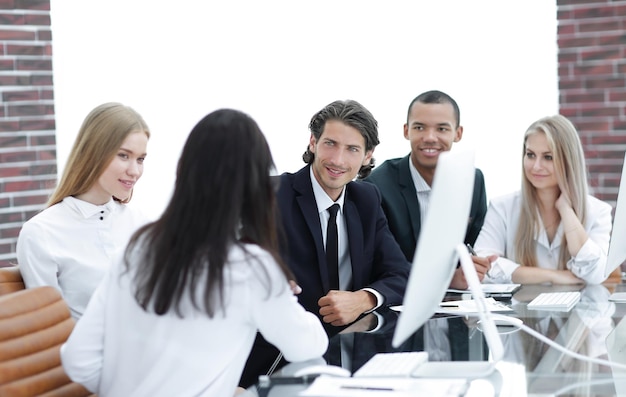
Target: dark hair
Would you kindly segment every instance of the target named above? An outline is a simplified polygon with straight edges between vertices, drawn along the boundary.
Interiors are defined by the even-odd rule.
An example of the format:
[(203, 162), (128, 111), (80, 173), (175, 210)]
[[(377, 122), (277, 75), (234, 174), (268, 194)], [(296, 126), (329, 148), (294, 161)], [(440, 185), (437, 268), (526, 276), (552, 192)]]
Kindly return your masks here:
[[(355, 100), (338, 100), (329, 104), (315, 114), (312, 118), (309, 124), (309, 130), (316, 140), (319, 140), (324, 130), (325, 123), (330, 120), (337, 120), (358, 130), (365, 139), (365, 151), (371, 151), (379, 144), (378, 133), (378, 123), (369, 110)], [(375, 165), (375, 159), (372, 157), (369, 164), (361, 167), (358, 173), (358, 178), (364, 178), (368, 176)], [(304, 162), (308, 164), (313, 163), (315, 157), (308, 147), (302, 157)]]
[(412, 108), (415, 103), (418, 102), (426, 104), (441, 104), (450, 103), (452, 106), (454, 111), (456, 124), (455, 128), (458, 128), (460, 125), (460, 111), (459, 107), (457, 103), (452, 97), (445, 93), (440, 91), (435, 90), (431, 90), (423, 93), (414, 98), (411, 102), (408, 108), (407, 115), (407, 124), (408, 124), (411, 111)]
[[(182, 316), (179, 305), (186, 293), (196, 309), (202, 309), (211, 317), (216, 313), (217, 305), (224, 307), (224, 270), (230, 249), (236, 244), (245, 250), (244, 243), (254, 243), (271, 253), (288, 278), (293, 280), (293, 275), (279, 258), (276, 225), (276, 201), (269, 172), (275, 167), (268, 144), (256, 121), (238, 110), (224, 109), (212, 112), (199, 121), (188, 136), (178, 163), (177, 174), (173, 195), (162, 216), (156, 221), (145, 226), (133, 235), (125, 256), (127, 270), (136, 245), (139, 249), (136, 272), (134, 276), (136, 301), (147, 311), (149, 306), (158, 314), (164, 314), (173, 307)], [(205, 286), (202, 304), (197, 303), (196, 289)]]

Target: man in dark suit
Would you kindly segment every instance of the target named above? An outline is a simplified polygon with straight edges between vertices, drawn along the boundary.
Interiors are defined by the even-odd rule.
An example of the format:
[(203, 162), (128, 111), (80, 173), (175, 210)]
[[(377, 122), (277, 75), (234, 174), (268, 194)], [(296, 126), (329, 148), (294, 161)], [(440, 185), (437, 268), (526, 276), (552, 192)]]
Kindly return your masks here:
[[(462, 140), (463, 128), (460, 123), (460, 112), (456, 100), (441, 91), (429, 91), (416, 96), (408, 108), (407, 121), (404, 125), (404, 137), (410, 141), (411, 153), (404, 157), (387, 160), (364, 180), (377, 185), (382, 195), (382, 206), (387, 217), (390, 229), (408, 261), (412, 262), (421, 227), (422, 218), (427, 212), (429, 196), (436, 168), (438, 158), (440, 153), (451, 150), (453, 143)], [(482, 172), (477, 168), (475, 172), (474, 192), (465, 240), (467, 244), (473, 245), (481, 229), (487, 209), (485, 185)], [(473, 257), (479, 279), (483, 279), (490, 266), (489, 259)], [(469, 287), (460, 268), (455, 271), (451, 284), (452, 288), (465, 289)]]
[[(285, 240), (281, 247), (283, 257), (293, 272), (302, 291), (298, 296), (299, 301), (307, 310), (318, 314), (329, 335), (333, 336), (363, 315), (383, 305), (401, 304), (409, 273), (410, 266), (389, 229), (381, 204), (381, 195), (374, 185), (354, 180), (357, 176), (362, 177), (369, 175), (374, 163), (372, 156), (378, 141), (377, 122), (369, 111), (355, 100), (332, 102), (314, 115), (309, 125), (311, 134), (308, 146), (302, 158), (308, 164), (296, 173), (281, 174), (277, 197)], [(269, 367), (278, 352), (258, 336), (246, 366), (240, 385), (246, 387)], [(329, 269), (326, 256), (327, 224), (330, 217), (327, 209), (334, 204), (340, 205), (336, 221), (338, 232), (338, 288)], [(348, 347), (342, 345), (342, 354)]]

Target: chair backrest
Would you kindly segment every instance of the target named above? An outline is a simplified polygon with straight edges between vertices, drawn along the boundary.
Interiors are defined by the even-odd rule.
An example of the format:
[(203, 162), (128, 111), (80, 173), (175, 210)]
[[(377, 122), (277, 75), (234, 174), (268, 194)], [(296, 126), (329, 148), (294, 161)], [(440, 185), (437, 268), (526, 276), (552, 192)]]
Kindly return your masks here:
[(74, 326), (68, 307), (57, 290), (49, 285), (15, 292), (0, 297), (0, 397), (27, 397), (34, 396), (57, 397), (80, 397), (93, 395), (82, 386), (71, 381), (62, 368), (60, 358), (60, 347), (68, 338)]
[(17, 266), (0, 267), (0, 296), (10, 293), (25, 289), (25, 285), (22, 278), (19, 268), (19, 266), (15, 265)]

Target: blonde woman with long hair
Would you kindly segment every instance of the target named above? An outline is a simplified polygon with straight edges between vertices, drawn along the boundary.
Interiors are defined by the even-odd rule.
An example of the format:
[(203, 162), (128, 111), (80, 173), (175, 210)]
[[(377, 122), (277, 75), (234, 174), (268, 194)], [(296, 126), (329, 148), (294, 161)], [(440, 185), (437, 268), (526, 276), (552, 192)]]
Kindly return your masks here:
[(73, 146), (60, 181), (48, 200), (47, 207), (25, 223), (20, 232), (17, 244), (17, 257), (20, 270), (27, 288), (49, 285), (55, 287), (62, 293), (75, 320), (81, 316), (93, 292), (112, 262), (115, 252), (124, 248), (133, 232), (148, 221), (140, 212), (125, 205), (131, 199), (134, 186), (143, 173), (143, 166), (150, 132), (143, 118), (133, 108), (117, 103), (105, 103), (92, 110), (84, 120)]
[(612, 223), (611, 206), (588, 194), (585, 159), (579, 136), (573, 124), (564, 116), (557, 115), (543, 118), (531, 124), (524, 135), (522, 187), (519, 191), (491, 200), (484, 224), (475, 245), (478, 255), (485, 256), (494, 254), (498, 256), (484, 281), (497, 283), (510, 282), (526, 284), (537, 283), (570, 284), (584, 283), (597, 284), (603, 282)]

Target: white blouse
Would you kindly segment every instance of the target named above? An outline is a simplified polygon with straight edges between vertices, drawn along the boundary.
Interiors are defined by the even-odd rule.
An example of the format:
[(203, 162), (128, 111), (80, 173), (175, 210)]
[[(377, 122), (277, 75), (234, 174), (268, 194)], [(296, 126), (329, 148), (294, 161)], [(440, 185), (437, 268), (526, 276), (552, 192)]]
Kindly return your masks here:
[(62, 294), (70, 309), (72, 316), (76, 319), (81, 316), (93, 292), (110, 266), (118, 251), (125, 248), (130, 237), (135, 230), (149, 220), (140, 212), (126, 204), (121, 204), (113, 200), (103, 205), (96, 205), (71, 197), (66, 197), (63, 201), (44, 210), (33, 217), (24, 224), (20, 232), (17, 244), (17, 257), (23, 279), (27, 288), (49, 285), (58, 289)]
[[(212, 318), (192, 306), (187, 294), (181, 304), (182, 318), (171, 312), (161, 316), (142, 310), (131, 291), (133, 270), (126, 272), (122, 264), (116, 265), (95, 292), (89, 305), (61, 350), (62, 364), (69, 377), (101, 397), (134, 396), (166, 397), (207, 396), (233, 396), (257, 331), (284, 353), (285, 360), (295, 362), (321, 357), (327, 349), (328, 338), (317, 316), (306, 311), (296, 300), (285, 277), (271, 256), (256, 245), (246, 245), (249, 255), (236, 246), (231, 250), (225, 270), (225, 311), (220, 311)], [(204, 289), (198, 288), (197, 296), (202, 296)]]
[[(483, 282), (502, 283), (510, 283), (512, 274), (520, 264), (515, 262), (516, 253), (514, 243), (521, 210), (521, 190), (491, 200), (489, 206), (483, 226), (475, 244), (475, 250), (479, 256), (498, 255), (498, 259), (492, 263), (492, 268)], [(612, 225), (611, 205), (592, 196), (588, 196), (587, 207), (587, 219), (584, 226), (588, 238), (578, 253), (567, 262), (567, 267), (575, 275), (590, 284), (598, 284), (603, 282)], [(552, 243), (549, 243), (547, 235), (543, 226), (536, 242), (536, 251), (539, 268), (558, 269), (559, 254), (563, 237), (563, 226), (561, 222)]]

